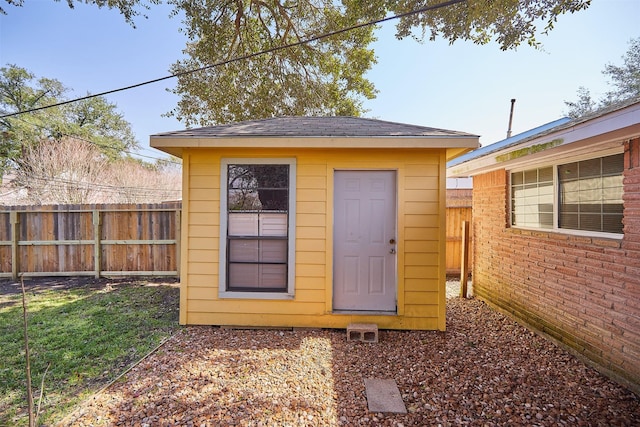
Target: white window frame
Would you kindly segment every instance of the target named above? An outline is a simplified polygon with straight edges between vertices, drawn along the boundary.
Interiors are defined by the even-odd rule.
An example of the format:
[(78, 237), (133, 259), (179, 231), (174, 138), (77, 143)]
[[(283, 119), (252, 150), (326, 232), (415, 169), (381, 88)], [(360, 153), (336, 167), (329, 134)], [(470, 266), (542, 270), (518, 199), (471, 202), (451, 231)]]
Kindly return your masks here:
[[(295, 243), (296, 239), (295, 232), (296, 226), (295, 222), (296, 214), (296, 158), (222, 158), (221, 162), (220, 185), (220, 222), (219, 255), (219, 298), (250, 299), (270, 299), (289, 300), (294, 298), (295, 292)], [(228, 220), (228, 190), (227, 186), (228, 174), (228, 165), (239, 164), (289, 165), (289, 192), (288, 229), (287, 292), (271, 292), (231, 291), (227, 290), (227, 242)]]
[[(520, 167), (508, 170), (508, 195), (509, 221), (510, 227), (517, 229), (530, 230), (561, 233), (571, 235), (589, 237), (598, 237), (622, 240), (623, 233), (616, 233), (580, 230), (558, 227), (559, 219), (559, 191), (558, 166), (576, 162), (605, 157), (622, 153), (619, 148), (599, 152), (595, 157), (593, 154), (589, 155), (574, 156), (562, 159), (552, 163), (544, 163), (536, 165), (530, 164)], [(521, 172), (536, 169), (542, 169), (548, 167), (553, 167), (553, 224), (552, 228), (537, 227), (529, 226), (522, 226), (513, 224), (513, 210), (512, 201), (513, 199), (511, 178), (513, 173)]]

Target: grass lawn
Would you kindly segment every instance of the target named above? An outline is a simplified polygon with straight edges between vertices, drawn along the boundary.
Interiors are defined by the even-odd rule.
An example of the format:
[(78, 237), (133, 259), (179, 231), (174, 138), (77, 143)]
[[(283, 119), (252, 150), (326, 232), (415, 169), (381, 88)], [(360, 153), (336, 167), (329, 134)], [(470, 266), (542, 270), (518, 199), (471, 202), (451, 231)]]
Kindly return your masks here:
[[(51, 290), (28, 291), (27, 298), (32, 381), (35, 402), (39, 396), (42, 377), (47, 365), (51, 364), (45, 379), (44, 394), (40, 419), (41, 423), (51, 424), (73, 410), (73, 405), (95, 392), (114, 379), (134, 362), (143, 357), (178, 327), (178, 287), (167, 283), (150, 283), (139, 280), (113, 283), (103, 279), (99, 285), (73, 287)], [(0, 425), (28, 425), (21, 294), (0, 294)], [(25, 287), (29, 289), (35, 280), (25, 279)]]

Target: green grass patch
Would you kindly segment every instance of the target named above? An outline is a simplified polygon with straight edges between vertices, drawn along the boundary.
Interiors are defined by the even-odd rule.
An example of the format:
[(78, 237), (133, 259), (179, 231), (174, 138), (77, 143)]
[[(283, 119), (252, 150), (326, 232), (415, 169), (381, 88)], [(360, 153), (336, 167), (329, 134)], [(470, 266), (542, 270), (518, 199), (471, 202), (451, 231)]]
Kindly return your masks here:
[[(97, 289), (83, 288), (45, 291), (27, 295), (29, 344), (31, 356), (32, 385), (34, 389), (34, 400), (38, 397), (41, 380), (47, 365), (52, 363), (45, 379), (44, 394), (40, 422), (50, 424), (71, 411), (73, 406), (111, 381), (133, 363), (143, 357), (178, 327), (178, 288), (166, 285), (148, 286), (135, 283)], [(0, 425), (28, 425), (21, 295), (0, 295)]]

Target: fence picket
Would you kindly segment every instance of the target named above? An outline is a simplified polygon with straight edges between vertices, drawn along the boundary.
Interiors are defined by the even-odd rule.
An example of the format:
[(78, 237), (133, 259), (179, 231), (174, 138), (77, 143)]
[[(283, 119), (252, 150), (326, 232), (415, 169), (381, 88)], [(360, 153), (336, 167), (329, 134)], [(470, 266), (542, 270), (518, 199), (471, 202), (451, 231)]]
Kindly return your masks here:
[[(160, 204), (136, 205), (131, 204), (111, 205), (77, 205), (4, 207), (0, 209), (0, 277), (37, 276), (91, 275), (96, 276), (151, 275), (179, 276), (180, 264), (181, 202), (168, 202)], [(446, 240), (447, 274), (460, 274), (461, 221), (471, 221), (471, 208), (467, 206), (446, 208), (447, 221)]]
[[(0, 277), (38, 276), (91, 275), (96, 276), (149, 275), (178, 276), (176, 256), (167, 256), (167, 250), (175, 251), (180, 237), (176, 232), (175, 222), (181, 208), (181, 202), (168, 202), (160, 204), (138, 205), (75, 205), (3, 207), (0, 213), (0, 250), (3, 255), (0, 265)], [(163, 228), (163, 224), (170, 224), (167, 230)]]

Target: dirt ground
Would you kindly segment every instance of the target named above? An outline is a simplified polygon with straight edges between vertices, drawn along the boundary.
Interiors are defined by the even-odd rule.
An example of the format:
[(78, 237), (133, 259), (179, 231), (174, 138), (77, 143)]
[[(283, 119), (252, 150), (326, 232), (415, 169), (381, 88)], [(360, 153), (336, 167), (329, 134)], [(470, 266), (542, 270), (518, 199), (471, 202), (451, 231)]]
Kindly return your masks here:
[[(199, 326), (183, 327), (155, 352), (144, 359), (114, 383), (78, 406), (60, 425), (69, 426), (156, 425), (227, 426), (344, 426), (357, 425), (414, 426), (440, 425), (491, 426), (521, 425), (544, 426), (640, 426), (640, 397), (602, 375), (562, 349), (476, 299), (459, 299), (459, 281), (452, 279), (447, 282), (447, 331), (381, 331), (379, 344), (348, 342), (343, 330), (240, 330)], [(83, 277), (24, 279), (29, 293), (48, 289), (91, 288), (170, 284), (177, 286), (176, 279), (99, 279)], [(375, 413), (368, 411), (364, 378), (394, 379), (399, 388), (408, 414)], [(0, 295), (20, 293), (20, 283), (0, 279)]]
[[(170, 285), (178, 286), (179, 280), (176, 278), (164, 277), (114, 278), (97, 278), (89, 276), (78, 276), (74, 277), (36, 277), (24, 279), (25, 291), (35, 293), (53, 289), (61, 290), (76, 289), (103, 289), (108, 286), (114, 287), (121, 286), (138, 286), (143, 285), (147, 286)], [(21, 293), (21, 282), (10, 279), (0, 279), (0, 295), (11, 295)]]
[[(105, 390), (84, 402), (62, 422), (62, 426), (89, 427), (121, 425), (156, 426), (456, 426), (640, 426), (640, 398), (592, 369), (567, 352), (475, 299), (450, 298), (447, 304), (447, 331), (380, 331), (380, 340), (376, 344), (347, 341), (344, 330), (251, 330), (196, 326), (182, 328), (160, 348)], [(367, 378), (395, 380), (407, 410), (406, 414), (370, 412), (364, 382)]]

